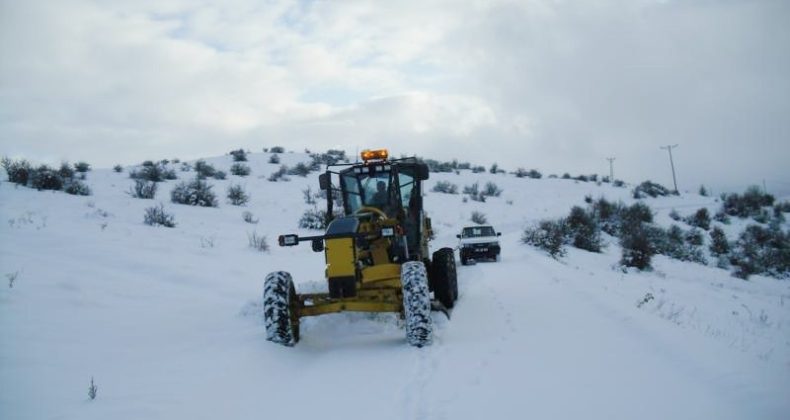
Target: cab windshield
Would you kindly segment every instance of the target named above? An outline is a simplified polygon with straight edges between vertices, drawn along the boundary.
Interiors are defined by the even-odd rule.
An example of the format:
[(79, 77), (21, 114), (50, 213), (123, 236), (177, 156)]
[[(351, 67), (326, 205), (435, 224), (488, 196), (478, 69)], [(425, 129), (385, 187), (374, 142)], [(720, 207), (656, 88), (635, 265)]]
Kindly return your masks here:
[(482, 227), (468, 227), (463, 229), (461, 237), (465, 238), (469, 238), (482, 237), (495, 236), (495, 232), (493, 228), (489, 226), (484, 226)]
[(384, 211), (388, 211), (393, 193), (390, 187), (390, 173), (381, 171), (372, 174), (368, 173), (351, 173), (345, 174), (341, 177), (343, 185), (344, 199), (346, 206), (346, 210), (351, 214), (355, 213), (362, 207), (374, 207)]

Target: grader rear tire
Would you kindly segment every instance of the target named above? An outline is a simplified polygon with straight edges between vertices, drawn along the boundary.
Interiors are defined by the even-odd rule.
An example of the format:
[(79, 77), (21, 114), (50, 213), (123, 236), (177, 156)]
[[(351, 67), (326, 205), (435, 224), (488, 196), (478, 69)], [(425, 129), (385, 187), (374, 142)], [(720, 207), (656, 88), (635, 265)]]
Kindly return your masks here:
[(454, 252), (451, 248), (443, 248), (433, 253), (432, 270), (432, 274), (431, 278), (433, 286), (434, 295), (445, 307), (449, 309), (453, 308), (458, 296), (457, 276)]
[(300, 339), (298, 308), (298, 301), (291, 275), (287, 272), (277, 271), (267, 275), (264, 282), (263, 303), (265, 324), (267, 340), (290, 347), (295, 345)]
[(427, 274), (424, 263), (416, 261), (403, 263), (401, 273), (404, 313), (406, 325), (406, 337), (409, 344), (420, 348), (432, 342), (432, 325), (430, 295)]

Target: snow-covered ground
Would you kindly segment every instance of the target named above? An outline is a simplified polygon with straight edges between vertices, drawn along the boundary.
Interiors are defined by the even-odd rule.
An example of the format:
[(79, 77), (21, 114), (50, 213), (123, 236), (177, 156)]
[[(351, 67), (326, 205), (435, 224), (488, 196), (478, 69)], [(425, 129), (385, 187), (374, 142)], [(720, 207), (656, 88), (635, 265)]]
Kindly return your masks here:
[[(572, 249), (559, 261), (519, 242), (523, 227), (540, 219), (564, 216), (587, 195), (631, 202), (629, 189), (557, 179), (532, 180), (492, 174), (431, 174), (427, 189), (442, 179), (462, 186), (493, 181), (504, 190), (501, 197), (463, 204), (461, 196), (427, 192), (426, 203), (438, 235), (432, 247), (456, 246), (456, 235), (477, 209), (502, 233), (502, 262), (459, 267), (460, 299), (450, 321), (435, 312), (435, 344), (421, 349), (409, 347), (396, 315), (338, 314), (302, 320), (302, 342), (290, 349), (265, 341), (260, 299), (263, 277), (272, 270), (288, 270), (303, 290), (322, 287), (323, 257), (306, 247), (276, 248), (276, 235), (283, 233), (315, 234), (295, 228), (305, 209), (302, 191), (309, 185), (317, 191), (317, 175), (276, 183), (265, 180), (279, 165), (268, 164), (268, 153), (249, 155), (252, 176), (211, 182), (221, 201), (219, 208), (198, 208), (169, 203), (169, 191), (178, 181), (162, 183), (156, 201), (135, 199), (125, 193), (132, 184), (128, 174), (96, 169), (87, 175), (93, 196), (79, 197), (0, 184), (0, 407), (0, 419), (259, 419), (263, 418), (426, 419), (530, 418), (629, 419), (784, 419), (790, 415), (790, 282), (755, 276), (745, 282), (720, 269), (655, 257), (653, 272), (624, 272), (616, 266), (620, 248), (612, 241), (600, 255)], [(715, 198), (686, 194), (677, 197), (647, 200), (660, 224), (668, 224), (671, 208), (686, 216), (701, 206), (717, 209)], [(177, 228), (156, 228), (142, 224), (144, 209), (158, 202), (175, 215)], [(252, 197), (247, 207), (236, 207), (224, 202), (225, 190), (232, 183), (241, 183)], [(263, 254), (248, 247), (248, 233), (267, 235), (271, 251)], [(230, 155), (207, 160), (226, 172), (232, 163)], [(308, 160), (305, 154), (282, 154), (284, 165)], [(92, 376), (99, 390), (92, 402), (86, 393)], [(244, 223), (242, 212), (251, 211), (260, 223)], [(655, 299), (639, 305), (649, 292)], [(195, 173), (178, 173), (182, 180)], [(12, 289), (6, 283), (16, 274)]]

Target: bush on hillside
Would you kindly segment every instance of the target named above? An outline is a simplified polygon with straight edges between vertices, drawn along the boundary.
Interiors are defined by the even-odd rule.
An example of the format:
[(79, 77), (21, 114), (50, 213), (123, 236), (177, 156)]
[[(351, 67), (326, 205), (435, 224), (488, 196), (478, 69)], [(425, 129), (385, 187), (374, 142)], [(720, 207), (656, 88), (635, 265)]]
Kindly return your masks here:
[(707, 208), (700, 208), (692, 215), (684, 219), (687, 224), (700, 228), (704, 230), (709, 230), (710, 228), (711, 219)]
[(729, 216), (722, 210), (721, 209), (714, 215), (713, 220), (717, 221), (726, 225), (729, 225), (731, 221)]
[(289, 169), (287, 173), (290, 175), (305, 177), (311, 172), (311, 167), (306, 164), (302, 162), (298, 162), (294, 167)]
[(566, 252), (564, 248), (566, 232), (565, 224), (563, 220), (542, 220), (535, 226), (529, 227), (524, 230), (522, 237), (522, 242), (526, 244), (531, 245), (548, 252), (550, 256), (556, 259), (565, 255)]
[(239, 148), (241, 149), (231, 151), (231, 152), (228, 153), (232, 156), (234, 162), (240, 162), (247, 161), (247, 158), (246, 153), (243, 149)]
[(621, 222), (620, 218), (624, 207), (622, 203), (618, 202), (617, 203), (611, 202), (602, 197), (592, 203), (591, 202), (592, 213), (602, 231), (617, 237)]
[(488, 196), (499, 197), (502, 192), (502, 188), (501, 190), (495, 183), (491, 182), (487, 182), (481, 194)]
[(274, 182), (283, 181), (289, 181), (289, 179), (285, 176), (288, 171), (288, 170), (287, 166), (283, 165), (278, 169), (278, 170), (274, 172), (269, 176), (268, 181)]
[(592, 215), (584, 209), (578, 206), (574, 206), (565, 222), (566, 229), (571, 238), (571, 244), (577, 248), (593, 252), (601, 252), (602, 241), (600, 233), (600, 226)]
[(60, 167), (58, 171), (58, 175), (65, 181), (65, 180), (72, 179), (75, 177), (76, 173), (72, 166), (67, 163), (68, 162), (63, 162)]
[(322, 230), (327, 228), (327, 222), (326, 211), (320, 210), (316, 207), (306, 210), (301, 217), (298, 223), (300, 228), (318, 230)]
[(30, 186), (38, 190), (51, 190), (60, 191), (64, 186), (64, 180), (57, 171), (45, 165), (41, 165), (32, 172), (30, 178)]
[(214, 177), (216, 173), (216, 169), (210, 164), (203, 160), (199, 160), (194, 163), (194, 169), (199, 179), (204, 179)]
[(189, 205), (208, 207), (218, 207), (218, 202), (210, 184), (200, 179), (196, 179), (191, 181), (179, 183), (171, 192), (171, 201), (175, 203)]
[(15, 161), (9, 158), (5, 157), (2, 160), (2, 165), (7, 175), (9, 182), (25, 186), (28, 182), (30, 175), (33, 170), (30, 163), (24, 160)]
[(65, 181), (64, 189), (62, 190), (68, 194), (82, 196), (88, 196), (92, 194), (92, 192), (88, 185), (84, 183), (77, 179), (70, 179)]
[(274, 154), (272, 155), (271, 155), (268, 161), (268, 163), (273, 164), (280, 164), (280, 159), (279, 155), (275, 154)]
[(262, 235), (258, 235), (257, 232), (248, 233), (248, 242), (250, 247), (258, 251), (263, 252), (268, 252), (269, 248), (267, 241), (266, 236)]
[(622, 248), (622, 254), (620, 262), (624, 267), (634, 267), (640, 270), (649, 270), (653, 267), (651, 265), (652, 258), (656, 252), (654, 243), (651, 243), (650, 237), (644, 225), (640, 223), (635, 225), (632, 225), (630, 229), (623, 231), (620, 240), (620, 244)]
[(136, 169), (129, 172), (129, 178), (143, 180), (154, 182), (162, 182), (166, 180), (171, 180), (178, 179), (175, 170), (168, 168), (164, 163), (154, 163), (150, 161), (146, 161), (139, 169)]
[(692, 230), (685, 232), (677, 225), (673, 224), (666, 232), (666, 241), (658, 252), (671, 258), (683, 261), (687, 261), (701, 263), (707, 263), (700, 247), (701, 235), (698, 230)]
[(257, 224), (259, 221), (258, 219), (254, 217), (253, 213), (252, 213), (248, 211), (243, 211), (242, 216), (243, 220), (247, 223), (253, 224)]
[(157, 188), (157, 184), (152, 181), (147, 181), (143, 179), (136, 179), (134, 184), (127, 193), (135, 198), (146, 199), (153, 199), (155, 196)]
[(172, 228), (176, 226), (174, 215), (166, 212), (162, 203), (157, 206), (152, 207), (145, 209), (144, 220), (144, 224), (152, 226), (161, 226), (168, 227)]
[(239, 176), (248, 176), (251, 172), (251, 171), (250, 167), (244, 164), (240, 163), (234, 163), (230, 168), (230, 172), (232, 175)]
[(280, 154), (285, 153), (285, 151), (284, 147), (279, 146), (275, 146), (271, 148), (270, 148), (269, 152), (271, 153)]
[(447, 181), (438, 181), (434, 186), (431, 191), (436, 192), (448, 194), (458, 194), (458, 187), (457, 185)]
[(119, 173), (123, 172), (123, 166), (119, 164), (118, 164), (113, 167), (114, 172)]
[(730, 262), (737, 267), (734, 274), (740, 278), (746, 279), (753, 274), (763, 274), (778, 278), (785, 278), (790, 277), (790, 232), (784, 232), (780, 229), (765, 228), (759, 225), (749, 225), (740, 235), (731, 250)]
[(663, 186), (657, 183), (647, 180), (642, 183), (635, 188), (633, 192), (633, 197), (637, 199), (646, 198), (644, 197), (648, 196), (653, 198), (661, 196), (667, 196), (673, 193), (670, 190)]
[(76, 171), (81, 173), (85, 173), (91, 170), (91, 165), (86, 162), (82, 161), (81, 161), (74, 164), (74, 168)]
[(717, 257), (721, 256), (728, 255), (730, 251), (730, 245), (724, 232), (720, 227), (716, 226), (711, 230), (710, 235), (711, 240), (710, 242), (709, 249), (712, 255)]
[(249, 195), (245, 191), (242, 186), (237, 184), (238, 185), (230, 185), (227, 190), (227, 197), (229, 201), (232, 205), (240, 206), (246, 204), (249, 200)]
[(481, 225), (483, 225), (487, 223), (487, 219), (484, 213), (477, 211), (473, 211), (471, 215), (470, 220), (474, 223)]
[(542, 178), (542, 174), (538, 171), (536, 169), (532, 169), (528, 171), (523, 168), (518, 168), (515, 173), (515, 176), (519, 178), (528, 177), (534, 179), (538, 179)]
[(744, 194), (740, 195), (736, 193), (732, 194), (723, 194), (721, 211), (726, 215), (744, 218), (756, 216), (760, 214), (763, 207), (772, 206), (775, 200), (772, 195), (762, 192), (758, 186), (753, 186), (748, 188)]
[(312, 160), (310, 167), (314, 170), (320, 170), (322, 165), (333, 165), (347, 160), (345, 153), (346, 151), (330, 149), (326, 153), (314, 154), (310, 156)]

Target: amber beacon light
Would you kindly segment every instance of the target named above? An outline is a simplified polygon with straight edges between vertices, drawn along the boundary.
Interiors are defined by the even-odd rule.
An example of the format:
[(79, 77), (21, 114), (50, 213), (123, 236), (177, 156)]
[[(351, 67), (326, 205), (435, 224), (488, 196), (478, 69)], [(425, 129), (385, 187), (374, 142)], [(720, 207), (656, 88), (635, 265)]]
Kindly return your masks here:
[(362, 160), (366, 162), (372, 160), (386, 160), (388, 157), (388, 149), (378, 149), (376, 150), (362, 150), (361, 155)]

